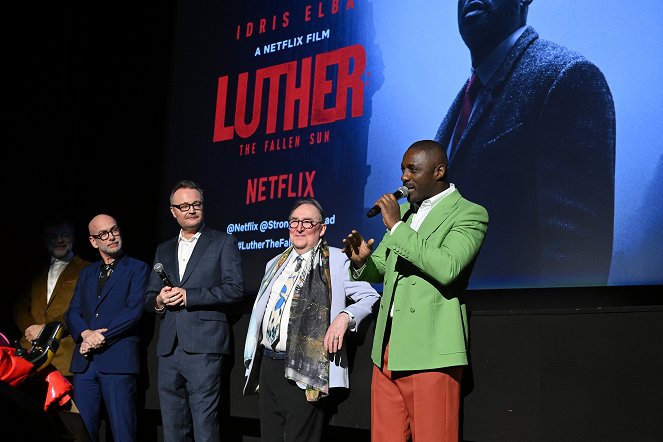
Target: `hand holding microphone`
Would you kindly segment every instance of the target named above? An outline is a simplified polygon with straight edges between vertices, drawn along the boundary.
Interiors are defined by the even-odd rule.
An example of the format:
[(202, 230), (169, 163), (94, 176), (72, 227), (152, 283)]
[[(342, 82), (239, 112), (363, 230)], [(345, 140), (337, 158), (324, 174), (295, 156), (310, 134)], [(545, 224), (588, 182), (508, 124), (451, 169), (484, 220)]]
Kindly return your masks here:
[[(401, 186), (394, 192), (391, 194), (398, 200), (407, 197), (409, 193), (409, 189), (405, 186)], [(376, 203), (368, 212), (366, 217), (371, 218), (381, 212), (381, 208)]]
[(165, 287), (166, 286), (172, 287), (174, 286), (169, 277), (165, 271), (163, 264), (159, 262), (158, 262), (154, 265), (153, 269), (159, 276), (163, 283)]
[[(154, 265), (153, 269), (159, 276), (165, 287), (165, 292), (163, 288), (158, 298), (160, 295), (160, 300), (163, 305), (173, 307), (186, 304), (185, 289), (178, 288), (177, 290), (173, 290), (174, 285), (165, 271), (163, 264), (158, 262)], [(158, 304), (155, 307), (160, 308)]]

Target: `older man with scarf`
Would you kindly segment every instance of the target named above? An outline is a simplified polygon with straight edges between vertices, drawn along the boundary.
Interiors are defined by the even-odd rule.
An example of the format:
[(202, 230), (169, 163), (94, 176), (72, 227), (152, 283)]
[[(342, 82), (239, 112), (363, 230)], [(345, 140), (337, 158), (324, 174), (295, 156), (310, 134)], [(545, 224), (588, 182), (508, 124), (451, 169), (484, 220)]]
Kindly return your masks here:
[(323, 236), (326, 231), (323, 209), (315, 199), (303, 199), (295, 202), (289, 217), (290, 247), (269, 261), (253, 309), (246, 340), (244, 358), (246, 370), (245, 395), (259, 393), (259, 405), (261, 436), (263, 442), (321, 441), (326, 419), (325, 398), (336, 388), (349, 388), (347, 351), (344, 342), (346, 330), (356, 331), (358, 324), (370, 314), (380, 296), (369, 283), (350, 280), (349, 275), (349, 260), (340, 249), (328, 246)]

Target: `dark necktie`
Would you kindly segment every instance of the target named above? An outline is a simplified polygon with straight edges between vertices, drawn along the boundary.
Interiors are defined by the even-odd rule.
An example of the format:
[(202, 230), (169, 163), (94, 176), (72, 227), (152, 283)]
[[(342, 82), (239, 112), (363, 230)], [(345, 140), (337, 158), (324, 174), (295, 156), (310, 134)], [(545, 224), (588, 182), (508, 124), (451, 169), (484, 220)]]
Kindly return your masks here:
[(452, 143), (449, 157), (450, 159), (454, 156), (463, 133), (467, 125), (478, 92), (482, 85), (480, 80), (475, 72), (473, 72), (466, 86), (462, 101), (458, 122), (453, 135)]
[(114, 269), (114, 263), (112, 264), (105, 264), (101, 266), (98, 282), (97, 291), (97, 296), (99, 297), (108, 280)]

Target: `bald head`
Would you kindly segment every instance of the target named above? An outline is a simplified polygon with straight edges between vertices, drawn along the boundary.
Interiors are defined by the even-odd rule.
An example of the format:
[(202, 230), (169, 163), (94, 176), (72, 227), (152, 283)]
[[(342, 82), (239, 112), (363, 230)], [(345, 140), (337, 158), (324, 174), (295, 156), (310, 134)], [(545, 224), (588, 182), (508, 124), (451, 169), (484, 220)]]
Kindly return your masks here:
[(448, 159), (444, 147), (439, 143), (433, 140), (423, 140), (413, 143), (408, 149), (419, 150), (425, 152), (430, 161), (437, 165), (441, 164), (446, 168), (448, 165)]
[(99, 231), (104, 230), (110, 227), (117, 225), (116, 220), (112, 217), (108, 215), (104, 214), (99, 214), (90, 221), (88, 225), (89, 235), (97, 235)]

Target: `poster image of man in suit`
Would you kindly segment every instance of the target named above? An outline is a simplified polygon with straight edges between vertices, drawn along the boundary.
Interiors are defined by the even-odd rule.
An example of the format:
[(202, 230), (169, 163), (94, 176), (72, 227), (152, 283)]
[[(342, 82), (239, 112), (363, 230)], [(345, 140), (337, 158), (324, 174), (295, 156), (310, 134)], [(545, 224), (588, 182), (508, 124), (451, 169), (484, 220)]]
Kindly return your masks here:
[(600, 286), (608, 283), (613, 245), (615, 160), (615, 111), (611, 91), (601, 70), (582, 55), (553, 42), (542, 39), (534, 29), (526, 23), (531, 0), (458, 0), (458, 24), (460, 33), (471, 54), (473, 78), (477, 80), (474, 100), (469, 101), (470, 116), (464, 129), (458, 123), (463, 108), (468, 80), (451, 105), (436, 134), (436, 140), (446, 147), (449, 157), (449, 181), (460, 187), (467, 198), (484, 206), (491, 215), (491, 234), (487, 237), (473, 273), (472, 288), (503, 286), (515, 287), (578, 286)]

